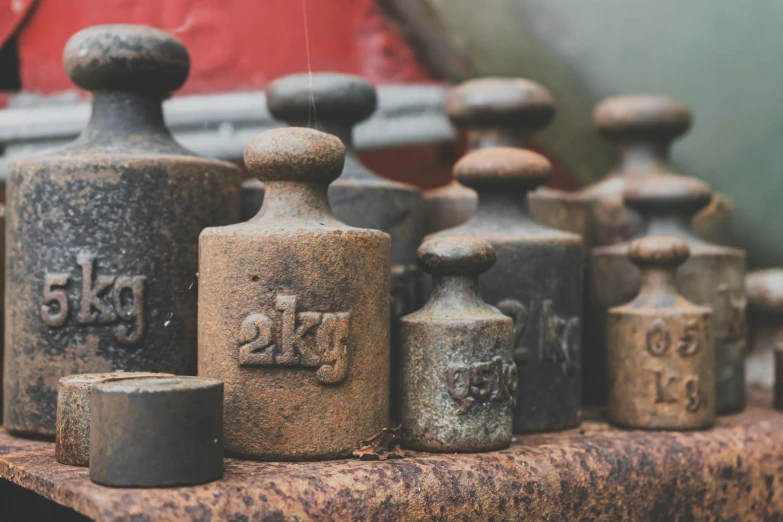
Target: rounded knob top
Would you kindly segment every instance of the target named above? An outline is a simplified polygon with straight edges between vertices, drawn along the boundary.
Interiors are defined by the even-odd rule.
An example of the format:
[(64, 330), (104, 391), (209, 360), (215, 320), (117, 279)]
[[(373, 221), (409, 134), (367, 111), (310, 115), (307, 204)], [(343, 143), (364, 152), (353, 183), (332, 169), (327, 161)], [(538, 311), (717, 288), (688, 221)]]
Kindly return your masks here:
[(245, 166), (251, 173), (265, 182), (280, 181), (329, 183), (339, 177), (344, 166), (345, 147), (338, 137), (312, 129), (291, 127), (264, 131), (253, 137), (245, 149), (244, 158)]
[(710, 203), (712, 196), (709, 184), (696, 178), (671, 174), (673, 175), (658, 175), (645, 177), (630, 182), (624, 194), (625, 205), (642, 213), (646, 212), (684, 214), (694, 214)]
[(640, 268), (668, 268), (673, 269), (679, 266), (687, 260), (690, 255), (690, 250), (686, 242), (678, 238), (670, 236), (652, 236), (634, 240), (630, 245), (628, 251), (628, 255), (631, 261)]
[(751, 307), (761, 311), (777, 313), (783, 312), (783, 269), (773, 269), (756, 270), (746, 277), (746, 288), (749, 304)]
[(491, 147), (484, 149), (480, 149), (470, 152), (464, 156), (455, 164), (454, 175), (461, 183), (476, 189), (492, 189), (505, 188), (521, 190), (529, 190), (544, 184), (550, 177), (552, 168), (550, 163), (544, 156), (528, 150), (510, 147)]
[(466, 81), (450, 89), (447, 94), (445, 104), (446, 113), (456, 126), (464, 128), (478, 127), (509, 126), (528, 129), (532, 133), (547, 126), (553, 120), (555, 113), (554, 101), (550, 91), (538, 83), (526, 79), (493, 77)]
[(78, 32), (71, 37), (64, 48), (64, 65), (67, 74), (76, 85), (89, 91), (114, 90), (136, 91), (164, 97), (181, 87), (187, 78), (191, 66), (187, 49), (179, 39), (164, 31), (141, 25), (103, 25), (90, 27)]
[(683, 103), (673, 98), (657, 95), (633, 95), (609, 97), (600, 102), (594, 109), (593, 118), (597, 130), (606, 138), (613, 141), (671, 141), (688, 131), (691, 124), (691, 114), (689, 108)]
[(447, 236), (433, 238), (426, 241), (420, 246), (417, 252), (418, 263), (428, 274), (444, 276), (476, 275), (486, 272), (496, 263), (496, 253), (490, 242), (471, 236)]
[(311, 75), (305, 74), (290, 75), (273, 81), (266, 89), (268, 109), (275, 118), (294, 124), (307, 124), (320, 121), (332, 121), (352, 125), (366, 119), (375, 112), (377, 105), (376, 91), (372, 84), (359, 76), (334, 73), (316, 73)]

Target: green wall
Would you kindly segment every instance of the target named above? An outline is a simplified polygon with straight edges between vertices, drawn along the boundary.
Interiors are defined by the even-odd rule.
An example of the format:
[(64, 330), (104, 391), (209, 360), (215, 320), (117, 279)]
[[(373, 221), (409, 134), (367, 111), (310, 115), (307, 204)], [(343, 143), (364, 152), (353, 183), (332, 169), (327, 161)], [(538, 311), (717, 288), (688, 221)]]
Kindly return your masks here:
[(694, 112), (694, 125), (690, 133), (673, 147), (673, 159), (677, 171), (706, 179), (717, 190), (731, 196), (736, 206), (735, 232), (738, 244), (748, 248), (753, 266), (783, 265), (783, 225), (779, 218), (783, 204), (783, 184), (780, 180), (783, 158), (783, 2), (759, 0), (426, 0), (446, 29), (454, 45), (467, 56), (478, 73), (527, 76), (548, 86), (555, 94), (559, 112), (556, 124), (541, 137), (556, 156), (584, 180), (599, 178), (612, 162), (612, 150), (591, 131), (591, 109), (596, 100), (609, 95), (646, 92), (667, 94), (687, 102)]

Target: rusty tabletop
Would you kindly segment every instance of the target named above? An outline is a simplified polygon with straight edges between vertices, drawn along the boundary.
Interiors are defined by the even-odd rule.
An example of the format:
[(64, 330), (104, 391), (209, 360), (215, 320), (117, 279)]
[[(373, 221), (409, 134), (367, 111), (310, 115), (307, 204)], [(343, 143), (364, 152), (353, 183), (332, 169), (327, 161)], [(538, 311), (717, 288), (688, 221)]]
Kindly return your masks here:
[(196, 520), (398, 520), (781, 520), (783, 509), (783, 414), (770, 410), (771, 392), (751, 394), (751, 404), (744, 413), (719, 418), (715, 428), (706, 431), (674, 432), (621, 431), (598, 421), (586, 421), (578, 428), (558, 433), (520, 436), (509, 449), (491, 453), (454, 455), (409, 452), (405, 459), (378, 461), (345, 460), (303, 463), (265, 463), (227, 459), (224, 479), (206, 485), (166, 489), (114, 489), (90, 483), (87, 469), (60, 465), (54, 459), (54, 443), (17, 439), (0, 430), (0, 477), (83, 514), (86, 518), (99, 521)]

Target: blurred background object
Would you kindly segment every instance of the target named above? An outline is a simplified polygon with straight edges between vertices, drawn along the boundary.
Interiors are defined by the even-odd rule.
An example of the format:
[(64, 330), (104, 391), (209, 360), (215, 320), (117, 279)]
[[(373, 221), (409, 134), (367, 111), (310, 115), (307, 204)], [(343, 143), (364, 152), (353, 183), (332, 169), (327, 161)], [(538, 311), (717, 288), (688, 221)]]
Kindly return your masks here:
[(664, 94), (685, 101), (694, 113), (692, 132), (672, 149), (675, 171), (702, 178), (711, 183), (713, 190), (731, 196), (736, 210), (734, 229), (737, 244), (748, 249), (751, 266), (780, 265), (783, 261), (783, 227), (777, 223), (776, 212), (783, 194), (783, 186), (778, 182), (783, 150), (778, 144), (783, 135), (783, 95), (779, 59), (783, 46), (779, 28), (783, 4), (772, 2), (735, 2), (731, 0), (591, 0), (496, 0), (481, 3), (480, 10), (474, 0), (382, 0), (393, 7), (416, 46), (423, 48), (419, 55), (434, 71), (451, 79), (468, 76), (498, 75), (521, 76), (544, 84), (553, 93), (558, 112), (554, 124), (540, 135), (547, 152), (584, 183), (596, 180), (614, 164), (609, 144), (599, 138), (590, 121), (593, 104), (605, 96), (638, 93)]
[(165, 0), (105, 0), (97, 10), (90, 0), (16, 0), (0, 8), (0, 88), (10, 93), (0, 97), (0, 106), (35, 107), (38, 112), (0, 112), (0, 145), (13, 150), (51, 140), (67, 141), (71, 136), (52, 138), (65, 117), (68, 129), (79, 129), (87, 114), (77, 102), (85, 97), (71, 91), (59, 61), (66, 37), (87, 25), (118, 22), (143, 23), (174, 32), (192, 50), (193, 70), (180, 99), (169, 102), (170, 110), (189, 117), (169, 117), (174, 132), (188, 146), (235, 144), (240, 152), (251, 132), (276, 124), (265, 111), (264, 100), (252, 97), (278, 76), (309, 70), (360, 74), (379, 86), (379, 112), (357, 131), (357, 144), (367, 165), (382, 174), (430, 188), (448, 182), (450, 166), (464, 146), (441, 113), (443, 83), (484, 75), (521, 76), (541, 83), (553, 93), (557, 111), (554, 124), (541, 134), (535, 147), (558, 165), (552, 184), (567, 188), (597, 180), (615, 164), (615, 152), (594, 130), (590, 114), (596, 101), (610, 95), (646, 93), (669, 95), (689, 104), (694, 114), (693, 130), (672, 150), (675, 171), (700, 177), (711, 183), (714, 191), (731, 196), (736, 212), (734, 227), (737, 244), (748, 249), (751, 267), (783, 264), (783, 226), (777, 225), (774, 212), (782, 195), (776, 173), (783, 160), (783, 148), (776, 145), (783, 128), (783, 112), (774, 109), (783, 102), (777, 63), (783, 42), (778, 33), (783, 4), (772, 2), (737, 3), (730, 0), (592, 0), (495, 0), (478, 5), (475, 0)]

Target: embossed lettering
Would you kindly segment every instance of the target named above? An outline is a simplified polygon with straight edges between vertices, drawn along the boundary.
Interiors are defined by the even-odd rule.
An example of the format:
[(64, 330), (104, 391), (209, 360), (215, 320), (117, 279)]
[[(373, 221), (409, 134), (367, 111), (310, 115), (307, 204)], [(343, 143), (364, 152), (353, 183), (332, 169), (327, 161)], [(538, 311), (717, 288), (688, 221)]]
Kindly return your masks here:
[(660, 319), (656, 319), (649, 328), (646, 337), (646, 343), (648, 351), (655, 356), (662, 356), (666, 354), (670, 345), (670, 335), (669, 330), (665, 322)]
[(526, 348), (520, 345), (521, 338), (527, 327), (528, 312), (525, 306), (517, 300), (509, 299), (505, 299), (497, 303), (497, 308), (505, 315), (511, 318), (513, 322), (514, 331), (513, 344), (515, 348), (514, 353), (514, 359), (523, 362), (527, 362), (529, 356)]
[(745, 318), (746, 300), (741, 291), (732, 292), (727, 283), (721, 283), (716, 289), (715, 319), (718, 326), (717, 333), (717, 337), (718, 341), (744, 340), (746, 331), (745, 326)]
[(268, 365), (274, 364), (274, 351), (276, 347), (273, 342), (274, 336), (274, 323), (269, 317), (263, 314), (251, 314), (245, 318), (240, 327), (240, 365), (245, 366)]
[(655, 370), (655, 378), (656, 396), (655, 403), (672, 403), (677, 401), (676, 397), (672, 389), (677, 379), (675, 377), (669, 376), (664, 379), (663, 372), (660, 370)]
[(76, 325), (107, 325), (120, 322), (113, 330), (116, 340), (122, 344), (134, 344), (143, 338), (145, 329), (144, 300), (145, 276), (131, 276), (125, 275), (115, 276), (96, 274), (96, 255), (86, 252), (80, 252), (77, 256), (76, 261), (82, 272), (81, 294), (69, 295), (69, 292), (78, 292), (79, 288), (70, 288), (71, 275), (66, 273), (50, 273), (44, 275), (43, 303), (41, 307), (41, 316), (44, 323), (51, 327), (62, 327), (68, 322), (70, 310), (69, 302), (77, 303), (74, 320)]
[(95, 255), (82, 252), (77, 255), (77, 263), (82, 267), (82, 293), (78, 317), (79, 324), (102, 324), (114, 322), (117, 318), (115, 310), (103, 298), (114, 282), (114, 277), (102, 275), (94, 276)]
[(699, 378), (696, 376), (689, 376), (682, 380), (674, 376), (664, 376), (663, 370), (655, 370), (655, 404), (668, 403), (674, 403), (678, 402), (678, 390), (684, 390), (685, 394), (685, 407), (688, 412), (697, 412), (702, 404), (702, 400), (701, 391), (699, 385)]
[(56, 289), (54, 287), (66, 287), (70, 280), (70, 275), (62, 273), (45, 274), (44, 284), (43, 303), (40, 309), (43, 321), (48, 325), (53, 327), (62, 326), (67, 319), (69, 310), (67, 297), (64, 288)]
[(694, 376), (686, 379), (684, 384), (686, 389), (686, 409), (691, 412), (697, 412), (701, 405), (701, 396), (698, 377)]
[(492, 361), (476, 363), (464, 366), (454, 366), (449, 368), (445, 377), (447, 389), (452, 399), (457, 403), (455, 412), (458, 416), (467, 413), (476, 402), (497, 401), (510, 401), (514, 404), (517, 385), (517, 371), (515, 363), (504, 364), (500, 357), (495, 357)]
[(267, 314), (259, 313), (251, 314), (245, 318), (240, 326), (239, 345), (239, 362), (242, 367), (265, 366), (289, 366), (311, 368), (317, 368), (316, 377), (319, 382), (326, 384), (338, 384), (347, 378), (349, 365), (348, 340), (350, 312), (326, 313), (305, 311), (297, 312), (297, 295), (276, 295), (275, 311)]
[(142, 276), (123, 276), (118, 276), (114, 284), (114, 305), (117, 315), (123, 320), (136, 323), (135, 325), (121, 324), (114, 329), (115, 337), (121, 344), (132, 344), (139, 341), (143, 337), (145, 325), (143, 312), (144, 302), (144, 288), (146, 277)]
[(542, 348), (541, 359), (562, 363), (571, 362), (573, 358), (570, 347), (575, 345), (578, 341), (575, 337), (580, 322), (578, 317), (573, 317), (569, 319), (564, 319), (554, 314), (551, 300), (545, 300), (542, 302), (541, 327), (541, 334), (540, 347)]
[(522, 363), (537, 361), (549, 361), (569, 365), (576, 364), (579, 340), (578, 336), (580, 321), (579, 317), (563, 318), (555, 314), (552, 300), (545, 300), (541, 301), (536, 324), (538, 328), (538, 339), (535, 347), (525, 346), (522, 341), (524, 334), (528, 327), (530, 314), (525, 306), (517, 300), (507, 299), (497, 302), (497, 309), (514, 320), (514, 359)]
[(321, 366), (316, 373), (317, 378), (323, 383), (334, 384), (341, 382), (347, 377), (348, 367), (348, 354), (346, 340), (348, 333), (348, 325), (349, 313), (342, 312), (340, 313), (329, 313), (323, 314), (323, 319), (316, 335), (317, 348), (321, 357), (320, 362)]
[(684, 357), (694, 356), (700, 349), (701, 335), (698, 319), (692, 318), (687, 321), (684, 327), (683, 332), (678, 344), (678, 353)]

